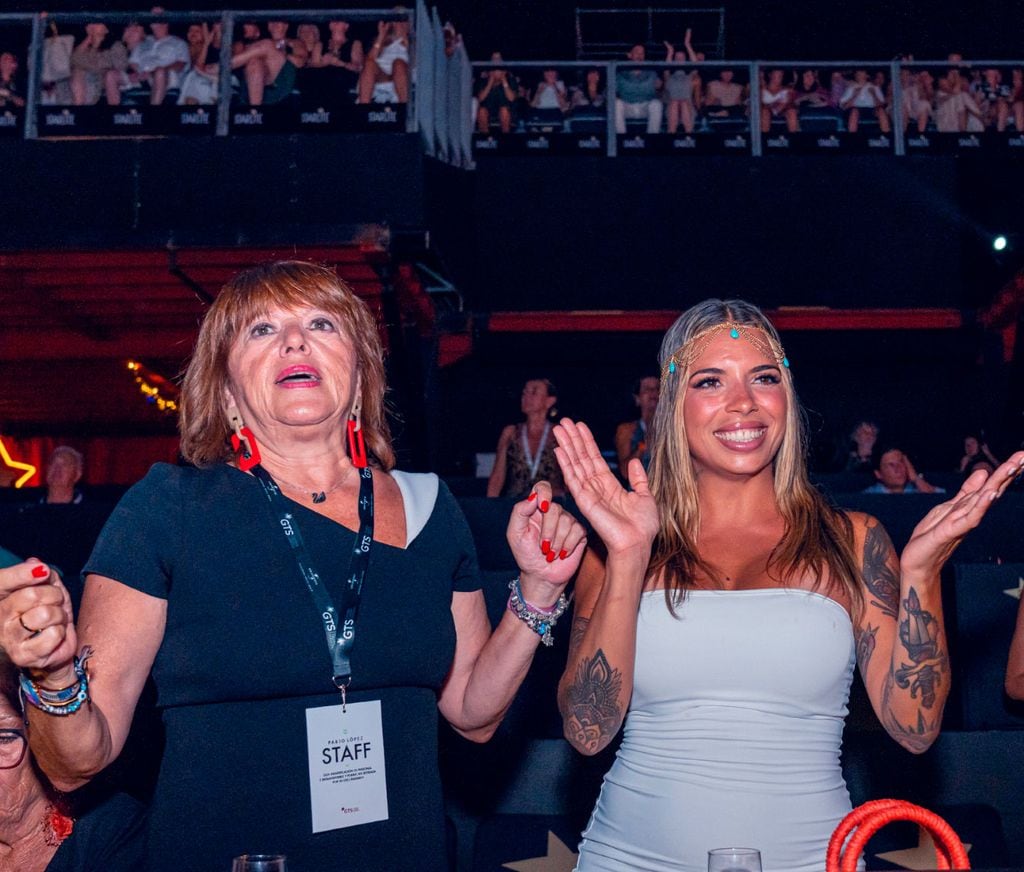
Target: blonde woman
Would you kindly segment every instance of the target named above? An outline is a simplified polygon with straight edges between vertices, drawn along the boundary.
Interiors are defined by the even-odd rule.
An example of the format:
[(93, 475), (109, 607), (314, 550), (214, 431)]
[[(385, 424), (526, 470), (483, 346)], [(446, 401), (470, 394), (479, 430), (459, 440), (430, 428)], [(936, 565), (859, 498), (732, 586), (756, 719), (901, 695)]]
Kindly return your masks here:
[(630, 492), (623, 489), (604, 463), (587, 427), (564, 420), (554, 431), (566, 485), (605, 546), (604, 560), (588, 552), (578, 580), (570, 653), (558, 694), (567, 739), (585, 755), (599, 752), (625, 723), (623, 740), (580, 846), (578, 870), (705, 870), (708, 849), (741, 844), (761, 849), (765, 871), (809, 872), (822, 868), (828, 837), (851, 805), (838, 760), (853, 668), (858, 665), (877, 715), (891, 736), (911, 752), (924, 752), (937, 736), (950, 678), (938, 573), (952, 551), (1022, 468), (1024, 451), (992, 473), (975, 473), (953, 499), (934, 508), (918, 525), (900, 557), (876, 518), (832, 509), (807, 481), (801, 416), (787, 359), (775, 329), (755, 306), (741, 301), (708, 300), (687, 311), (666, 334), (661, 351), (662, 376), (649, 479), (638, 459), (629, 463)]

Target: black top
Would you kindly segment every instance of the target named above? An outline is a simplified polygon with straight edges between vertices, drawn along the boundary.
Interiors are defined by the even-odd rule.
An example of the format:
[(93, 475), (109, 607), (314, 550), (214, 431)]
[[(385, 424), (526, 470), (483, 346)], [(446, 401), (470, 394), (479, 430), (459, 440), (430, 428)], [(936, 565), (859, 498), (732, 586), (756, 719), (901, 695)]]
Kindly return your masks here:
[[(456, 637), (450, 610), (452, 591), (478, 589), (479, 573), (469, 529), (454, 499), (442, 482), (427, 524), (406, 549), (374, 543), (357, 624), (349, 702), (379, 698), (382, 706), (389, 820), (312, 835), (306, 743), (305, 709), (339, 703), (331, 682), (331, 662), (318, 614), (259, 482), (228, 465), (201, 471), (159, 464), (120, 501), (102, 534), (86, 569), (168, 601), (166, 631), (152, 670), (167, 741), (150, 816), (149, 849), (151, 869), (229, 869), (232, 856), (258, 852), (287, 854), (290, 872), (314, 872), (321, 869), (446, 869), (442, 800), (437, 764), (437, 693), (451, 665)], [(293, 515), (320, 575), (336, 603), (343, 603), (343, 580), (356, 533), (295, 503)]]
[(141, 868), (144, 858), (143, 846), (144, 822), (142, 805), (125, 794), (115, 794), (104, 802), (76, 819), (71, 835), (61, 844), (46, 868), (46, 872), (135, 872)]

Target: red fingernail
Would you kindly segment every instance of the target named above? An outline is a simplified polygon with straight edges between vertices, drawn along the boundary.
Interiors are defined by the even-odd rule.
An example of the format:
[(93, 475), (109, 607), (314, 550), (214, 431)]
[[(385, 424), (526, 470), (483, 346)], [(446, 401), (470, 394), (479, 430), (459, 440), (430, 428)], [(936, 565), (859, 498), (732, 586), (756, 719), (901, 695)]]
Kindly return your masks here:
[(548, 501), (545, 500), (541, 502), (539, 507), (542, 513), (546, 513), (548, 511), (550, 504)]
[(548, 563), (553, 562), (556, 558), (556, 553), (552, 550), (547, 553), (546, 559)]
[(551, 545), (550, 540), (543, 540), (541, 544), (541, 548), (542, 554), (547, 555), (551, 549)]
[(533, 501), (536, 497), (537, 495), (535, 491), (528, 496), (527, 501)]
[(562, 560), (567, 559), (565, 558), (569, 555), (568, 554), (567, 550), (563, 549), (559, 552), (558, 558)]
[(48, 567), (44, 564), (40, 564), (32, 568), (31, 575), (36, 578), (41, 578), (45, 577), (48, 573)]

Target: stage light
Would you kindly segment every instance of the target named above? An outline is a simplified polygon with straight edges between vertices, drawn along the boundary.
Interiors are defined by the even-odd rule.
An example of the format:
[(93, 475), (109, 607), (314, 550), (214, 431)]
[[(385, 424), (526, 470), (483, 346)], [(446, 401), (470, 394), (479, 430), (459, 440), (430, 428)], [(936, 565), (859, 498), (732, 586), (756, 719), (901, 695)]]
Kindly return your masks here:
[(994, 237), (992, 241), (992, 247), (995, 252), (1002, 252), (1008, 247), (1008, 238), (1004, 235), (1001, 234)]

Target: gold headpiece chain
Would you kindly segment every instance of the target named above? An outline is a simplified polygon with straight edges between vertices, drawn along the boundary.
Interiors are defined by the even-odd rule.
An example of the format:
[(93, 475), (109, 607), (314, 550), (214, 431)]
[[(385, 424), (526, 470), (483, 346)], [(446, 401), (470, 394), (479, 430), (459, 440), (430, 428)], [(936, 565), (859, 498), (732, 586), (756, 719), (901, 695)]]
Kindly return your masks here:
[(680, 369), (687, 370), (713, 337), (726, 330), (731, 339), (744, 339), (753, 346), (766, 357), (773, 359), (782, 367), (789, 368), (789, 362), (782, 348), (759, 326), (742, 324), (732, 321), (725, 321), (699, 332), (673, 353), (664, 366), (661, 376), (663, 381)]

